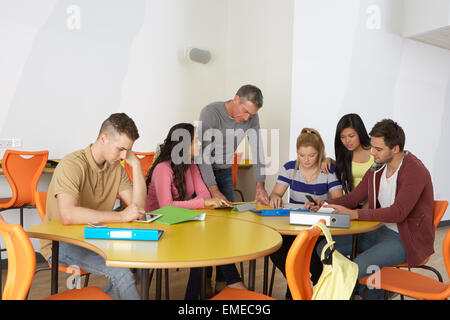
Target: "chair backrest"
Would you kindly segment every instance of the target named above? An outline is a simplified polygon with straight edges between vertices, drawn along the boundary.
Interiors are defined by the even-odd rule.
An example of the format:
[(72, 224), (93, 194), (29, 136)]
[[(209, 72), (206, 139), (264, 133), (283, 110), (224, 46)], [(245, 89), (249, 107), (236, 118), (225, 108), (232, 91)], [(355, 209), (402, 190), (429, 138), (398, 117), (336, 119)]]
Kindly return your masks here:
[(17, 224), (7, 224), (0, 215), (0, 233), (4, 241), (8, 256), (8, 272), (2, 296), (4, 300), (21, 300), (25, 299), (31, 285), (34, 274), (36, 262), (35, 253), (30, 241), (22, 227)]
[[(444, 261), (449, 279), (450, 279), (450, 229), (449, 229), (444, 240), (443, 247), (443, 255)], [(447, 292), (446, 294), (447, 298), (450, 297), (450, 281), (448, 284)]]
[(445, 213), (448, 206), (448, 201), (443, 201), (435, 200), (434, 203), (434, 209), (433, 211), (434, 217), (433, 219), (435, 228), (437, 228), (441, 220)]
[[(140, 161), (144, 177), (146, 177), (148, 171), (152, 163), (155, 155), (155, 152), (134, 152), (137, 157)], [(132, 166), (128, 165), (126, 161), (124, 161), (124, 167), (127, 174), (131, 182), (132, 182)]]
[(41, 191), (35, 191), (35, 196), (36, 208), (40, 217), (43, 222), (46, 214), (46, 208), (47, 192)]
[(2, 166), (5, 176), (7, 179), (12, 191), (12, 198), (10, 206), (15, 207), (20, 207), (26, 205), (35, 205), (34, 193), (37, 188), (37, 185), (48, 158), (48, 151), (40, 151), (32, 152), (26, 151), (6, 150), (3, 157)]
[[(321, 229), (318, 227), (311, 227), (313, 228), (303, 230), (299, 232), (289, 250), (286, 260), (286, 278), (293, 300), (310, 300), (312, 296), (312, 288), (310, 280), (310, 263), (313, 250), (318, 237), (321, 233)], [(326, 221), (320, 220), (324, 223)]]

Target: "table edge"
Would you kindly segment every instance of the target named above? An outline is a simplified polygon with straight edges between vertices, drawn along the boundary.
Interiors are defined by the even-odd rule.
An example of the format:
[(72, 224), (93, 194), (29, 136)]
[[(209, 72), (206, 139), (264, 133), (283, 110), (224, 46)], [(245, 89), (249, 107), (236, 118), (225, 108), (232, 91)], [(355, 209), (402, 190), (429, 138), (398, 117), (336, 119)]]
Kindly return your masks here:
[[(182, 268), (201, 267), (223, 265), (253, 260), (269, 255), (277, 251), (282, 245), (283, 241), (280, 234), (280, 241), (274, 246), (265, 250), (254, 253), (226, 258), (216, 259), (209, 259), (194, 261), (178, 261), (156, 262), (145, 262), (147, 261), (139, 262), (130, 262), (113, 260), (107, 259), (106, 253), (92, 243), (60, 235), (49, 236), (48, 234), (32, 231), (26, 231), (28, 237), (54, 241), (64, 242), (82, 247), (92, 251), (100, 255), (106, 261), (106, 266), (113, 267), (140, 268), (156, 268), (161, 269)], [(276, 232), (279, 234), (278, 231), (266, 225), (250, 221), (244, 221), (248, 223), (257, 224)], [(237, 220), (243, 220), (230, 217), (228, 217), (231, 219)]]

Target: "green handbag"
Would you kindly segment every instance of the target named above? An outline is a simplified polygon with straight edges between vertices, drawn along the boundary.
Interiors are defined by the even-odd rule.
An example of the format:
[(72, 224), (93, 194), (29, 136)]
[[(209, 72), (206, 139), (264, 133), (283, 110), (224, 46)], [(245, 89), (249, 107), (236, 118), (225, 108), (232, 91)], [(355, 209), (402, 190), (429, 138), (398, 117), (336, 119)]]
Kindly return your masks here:
[[(313, 288), (312, 300), (347, 300), (351, 297), (358, 275), (358, 265), (347, 258), (337, 251), (334, 246), (335, 242), (333, 241), (329, 230), (323, 223), (319, 222), (315, 226), (320, 227), (327, 241), (327, 243), (322, 250), (321, 255), (321, 260), (323, 264), (323, 271), (317, 283)], [(325, 253), (328, 248), (330, 248), (330, 252), (326, 258)]]

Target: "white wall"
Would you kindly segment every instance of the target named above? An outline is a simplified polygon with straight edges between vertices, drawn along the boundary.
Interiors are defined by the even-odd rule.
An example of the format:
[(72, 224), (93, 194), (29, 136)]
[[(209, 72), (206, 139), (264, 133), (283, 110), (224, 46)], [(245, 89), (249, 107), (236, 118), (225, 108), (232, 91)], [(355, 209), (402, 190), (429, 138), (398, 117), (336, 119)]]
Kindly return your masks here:
[(433, 30), (448, 26), (450, 23), (450, 0), (430, 0), (426, 1), (422, 0), (408, 0), (403, 2), (404, 17), (403, 24), (403, 36), (408, 37)]
[[(200, 108), (213, 99), (224, 96), (225, 75), (226, 2), (202, 0), (134, 1), (41, 1), (30, 1), (1, 2), (0, 7), (0, 58), (2, 69), (0, 80), (4, 93), (0, 99), (0, 138), (16, 137), (22, 140), (22, 150), (48, 149), (52, 158), (60, 158), (74, 150), (82, 148), (95, 139), (101, 122), (112, 112), (124, 111), (134, 118), (142, 135), (135, 145), (137, 151), (152, 151), (170, 126), (176, 122), (197, 120)], [(214, 59), (207, 65), (189, 63), (183, 59), (183, 49), (188, 46), (196, 46), (210, 50)], [(70, 9), (75, 5), (79, 12), (79, 30), (69, 26), (75, 14)]]
[[(227, 80), (226, 84), (227, 92), (234, 93), (242, 84), (251, 83), (256, 85), (262, 90), (264, 97), (264, 106), (259, 112), (261, 128), (267, 129), (267, 134), (262, 137), (267, 140), (265, 144), (266, 159), (268, 163), (266, 183), (266, 190), (270, 194), (276, 181), (278, 171), (280, 166), (288, 160), (289, 146), (289, 127), (291, 84), (292, 52), (292, 32), (294, 5), (294, 0), (275, 1), (271, 0), (229, 0), (227, 25), (228, 35), (227, 58)], [(245, 181), (247, 188), (254, 187), (251, 174), (249, 181)], [(271, 143), (272, 138), (276, 138), (278, 133), (277, 143)], [(243, 143), (238, 150), (245, 150)], [(247, 156), (251, 159), (251, 155), (247, 152)]]
[[(358, 1), (308, 0), (176, 0), (94, 1), (19, 0), (0, 3), (0, 138), (22, 138), (22, 149), (49, 149), (51, 158), (58, 158), (93, 141), (101, 123), (110, 113), (124, 111), (131, 115), (137, 123), (141, 136), (134, 148), (138, 151), (153, 150), (156, 144), (162, 141), (170, 126), (178, 122), (197, 120), (202, 107), (213, 101), (230, 99), (242, 84), (251, 83), (261, 88), (266, 99), (260, 113), (261, 127), (269, 130), (279, 130), (279, 144), (269, 142), (273, 131), (267, 135), (266, 152), (270, 158), (271, 170), (266, 182), (266, 189), (270, 193), (276, 180), (278, 168), (285, 162), (295, 157), (295, 141), (302, 127), (316, 127), (325, 140), (328, 155), (334, 156), (333, 141), (336, 123), (344, 113), (355, 112), (360, 113), (369, 130), (380, 118), (391, 117), (399, 121), (407, 133), (407, 148), (421, 158), (432, 174), (437, 198), (450, 200), (450, 181), (446, 177), (446, 160), (449, 156), (450, 90), (450, 56), (448, 51), (399, 37), (403, 24), (403, 0)], [(183, 48), (194, 45), (212, 52), (212, 61), (206, 65), (190, 63), (183, 59)], [(71, 5), (80, 7), (80, 29), (71, 30), (66, 24), (72, 22), (73, 12), (66, 12)], [(25, 228), (40, 222), (36, 212), (28, 210), (25, 217)], [(0, 175), (0, 196), (7, 196), (11, 193), (4, 177)], [(18, 223), (18, 217), (15, 211), (1, 213), (8, 221)], [(46, 190), (51, 176), (42, 175), (39, 190)], [(251, 175), (247, 174), (246, 186), (252, 185)], [(377, 29), (377, 8), (380, 18)]]
[[(291, 133), (291, 157), (295, 157), (295, 140), (302, 128), (308, 126), (318, 129), (325, 140), (327, 155), (334, 157), (334, 136), (336, 125), (342, 115), (352, 112), (360, 114), (369, 132), (376, 122), (384, 118), (392, 118), (402, 126), (406, 134), (406, 148), (420, 158), (430, 171), (434, 185), (436, 199), (450, 199), (450, 183), (445, 173), (447, 168), (446, 160), (450, 155), (450, 136), (448, 127), (450, 115), (450, 51), (403, 38), (397, 34), (398, 26), (402, 24), (402, 1), (360, 1), (356, 0), (341, 2), (331, 0), (309, 1), (296, 1), (295, 13), (292, 94)], [(375, 5), (380, 10), (379, 29), (373, 19), (373, 12), (367, 9)], [(446, 213), (444, 220), (450, 219), (450, 212)]]
[[(0, 139), (13, 137), (22, 139), (22, 150), (48, 149), (52, 158), (59, 158), (94, 141), (101, 123), (111, 112), (127, 112), (135, 120), (141, 136), (133, 148), (138, 151), (151, 151), (163, 140), (170, 126), (178, 122), (198, 120), (200, 110), (210, 102), (231, 99), (242, 84), (253, 83), (262, 89), (266, 101), (260, 115), (262, 128), (280, 130), (281, 143), (270, 144), (271, 132), (267, 134), (266, 154), (272, 157), (272, 176), (268, 177), (267, 190), (271, 191), (279, 165), (288, 159), (293, 10), (294, 0), (285, 1), (189, 0), (92, 1), (40, 1), (22, 0), (0, 4), (0, 84), (3, 89), (0, 98)], [(192, 63), (183, 58), (184, 48), (194, 46), (211, 51), (212, 60), (206, 65)], [(35, 210), (26, 210), (25, 229), (40, 222)], [(17, 209), (1, 213), (8, 222), (18, 223)], [(0, 176), (0, 196), (7, 196), (11, 193), (4, 176)], [(47, 190), (51, 175), (43, 174), (38, 190)], [(241, 181), (252, 188), (254, 181)], [(78, 21), (80, 29), (72, 28)]]
[[(190, 122), (198, 120), (200, 109), (209, 102), (233, 97), (226, 89), (227, 2), (219, 0), (185, 0), (87, 1), (21, 1), (0, 2), (0, 86), (2, 90), (0, 97), (0, 138), (22, 138), (20, 150), (49, 149), (49, 158), (61, 158), (66, 154), (86, 146), (95, 140), (102, 121), (113, 112), (126, 112), (136, 121), (141, 137), (133, 148), (138, 151), (153, 151), (157, 143), (162, 142), (171, 126), (178, 122)], [(196, 64), (183, 59), (184, 47), (193, 46), (210, 50), (213, 59), (206, 65)], [(73, 11), (67, 11), (73, 4), (80, 9), (80, 29), (69, 29), (67, 23), (73, 23)], [(40, 222), (36, 210), (26, 210), (25, 229)], [(10, 223), (19, 223), (18, 210), (4, 211), (2, 215)], [(0, 176), (0, 197), (10, 196), (11, 192), (4, 176)], [(47, 190), (50, 179), (50, 175), (44, 174), (41, 178), (38, 190)], [(36, 240), (33, 246), (38, 247)]]

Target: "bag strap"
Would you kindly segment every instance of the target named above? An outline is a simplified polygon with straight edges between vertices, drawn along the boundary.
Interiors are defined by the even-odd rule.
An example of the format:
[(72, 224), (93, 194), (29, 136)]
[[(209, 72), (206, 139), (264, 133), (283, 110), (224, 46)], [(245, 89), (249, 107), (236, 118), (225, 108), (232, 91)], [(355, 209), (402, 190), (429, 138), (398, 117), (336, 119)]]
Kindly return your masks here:
[[(320, 260), (321, 258), (322, 263), (327, 264), (331, 264), (332, 262), (332, 257), (333, 253), (335, 250), (335, 241), (332, 240), (331, 234), (327, 226), (322, 223), (323, 222), (318, 222), (318, 223), (311, 227), (311, 228), (318, 227), (321, 229), (327, 241), (327, 243), (322, 250)], [(330, 248), (330, 252), (328, 256), (325, 258), (325, 253), (328, 248)]]

